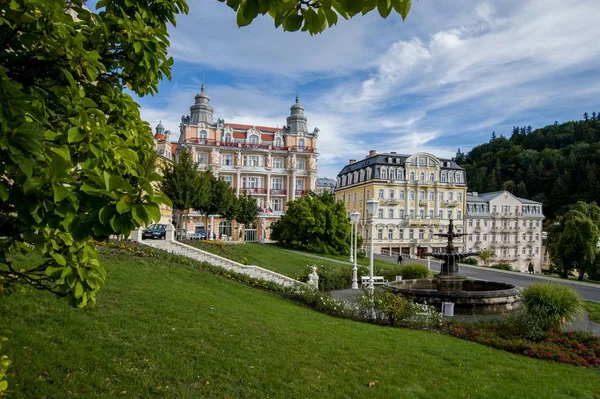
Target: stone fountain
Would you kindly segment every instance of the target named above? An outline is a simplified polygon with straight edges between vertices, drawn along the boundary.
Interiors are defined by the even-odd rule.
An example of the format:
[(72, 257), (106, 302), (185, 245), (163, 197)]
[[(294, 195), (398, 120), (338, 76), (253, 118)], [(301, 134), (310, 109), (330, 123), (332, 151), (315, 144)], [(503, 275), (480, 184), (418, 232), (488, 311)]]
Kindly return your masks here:
[(455, 237), (460, 237), (466, 234), (454, 233), (453, 221), (450, 220), (448, 232), (435, 235), (447, 238), (448, 242), (445, 253), (426, 253), (425, 256), (430, 256), (442, 261), (440, 274), (432, 279), (407, 280), (392, 282), (386, 285), (387, 289), (407, 297), (416, 302), (429, 304), (441, 309), (442, 303), (449, 302), (454, 303), (454, 313), (459, 314), (492, 314), (510, 311), (517, 306), (520, 289), (510, 284), (480, 280), (472, 280), (460, 275), (458, 262), (462, 259), (472, 256), (478, 256), (479, 252), (467, 252), (459, 253), (455, 252), (453, 241)]

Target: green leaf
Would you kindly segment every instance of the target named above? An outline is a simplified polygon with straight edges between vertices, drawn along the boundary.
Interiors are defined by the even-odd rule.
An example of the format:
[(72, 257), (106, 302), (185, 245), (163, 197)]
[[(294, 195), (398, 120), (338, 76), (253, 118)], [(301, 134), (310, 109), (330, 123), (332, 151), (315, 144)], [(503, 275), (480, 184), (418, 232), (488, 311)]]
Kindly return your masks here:
[(394, 9), (401, 15), (403, 20), (405, 20), (410, 10), (411, 6), (411, 0), (395, 0), (394, 3)]
[(84, 139), (85, 137), (85, 133), (78, 127), (73, 127), (68, 130), (68, 141), (69, 143), (78, 142)]
[(62, 266), (66, 266), (67, 263), (66, 260), (63, 255), (62, 255), (58, 253), (55, 253), (51, 255), (57, 263)]
[(338, 16), (335, 11), (325, 8), (324, 11), (327, 18), (327, 20), (329, 27), (331, 27), (337, 24), (338, 20)]
[(24, 182), (23, 186), (23, 190), (25, 194), (29, 194), (33, 191), (37, 190), (44, 185), (45, 181), (42, 179), (38, 177), (30, 177)]
[(121, 200), (117, 202), (116, 209), (119, 214), (127, 213), (127, 212), (131, 211), (132, 208), (131, 203)]
[(50, 150), (60, 156), (67, 161), (70, 161), (71, 159), (69, 150), (64, 147), (51, 147)]
[(284, 20), (282, 24), (285, 31), (289, 31), (292, 32), (297, 31), (301, 28), (303, 20), (302, 16), (298, 14), (291, 14)]
[(139, 204), (137, 204), (133, 206), (132, 210), (132, 214), (135, 220), (138, 224), (143, 225), (150, 221), (147, 213), (143, 205)]
[(81, 282), (77, 281), (75, 285), (74, 294), (75, 298), (79, 298), (82, 297), (83, 293), (83, 284), (82, 286)]
[(70, 191), (62, 185), (54, 184), (51, 186), (53, 187), (54, 195), (54, 202), (60, 202), (70, 194)]
[(0, 183), (0, 200), (5, 201), (7, 201), (9, 196), (9, 192), (6, 186), (2, 183)]
[(378, 0), (377, 5), (378, 10), (380, 14), (383, 18), (387, 18), (389, 15), (392, 9), (392, 1), (390, 0)]
[(137, 42), (136, 42), (134, 43), (133, 44), (133, 45), (135, 53), (139, 53), (141, 51), (142, 47), (141, 43)]
[(73, 229), (75, 226), (78, 219), (75, 214), (71, 213), (67, 214), (62, 223), (63, 226), (66, 232), (70, 233)]
[(100, 210), (99, 214), (99, 218), (100, 222), (104, 225), (106, 225), (115, 214), (115, 206), (113, 205), (106, 205)]
[(151, 219), (151, 221), (157, 222), (160, 221), (161, 217), (161, 213), (159, 207), (156, 205), (148, 205), (144, 204), (143, 207)]
[(60, 276), (65, 268), (64, 266), (58, 267), (54, 266), (50, 266), (46, 268), (45, 273), (47, 275), (52, 277), (56, 277)]
[(258, 14), (259, 10), (259, 7), (258, 0), (245, 0), (244, 9), (244, 18), (250, 22), (255, 19)]

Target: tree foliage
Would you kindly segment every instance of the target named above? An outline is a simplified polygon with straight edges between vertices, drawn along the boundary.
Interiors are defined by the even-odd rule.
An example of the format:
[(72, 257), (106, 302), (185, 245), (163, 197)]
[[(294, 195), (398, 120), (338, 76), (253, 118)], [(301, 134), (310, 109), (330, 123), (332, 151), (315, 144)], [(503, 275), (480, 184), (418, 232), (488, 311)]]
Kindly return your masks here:
[(495, 251), (494, 251), (490, 249), (484, 249), (486, 250), (482, 250), (479, 254), (480, 259), (483, 261), (485, 265), (489, 267), (490, 265), (491, 259), (495, 257)]
[[(258, 216), (259, 212), (257, 203), (255, 198), (249, 196), (244, 192), (241, 196), (237, 198), (236, 212), (235, 217), (236, 222), (243, 225), (248, 225), (254, 222)], [(240, 232), (241, 235), (241, 229)]]
[(565, 213), (569, 205), (573, 205), (578, 201), (592, 202), (600, 198), (600, 118), (597, 113), (592, 113), (592, 117), (582, 120), (550, 125), (535, 130), (530, 126), (514, 127), (510, 138), (501, 137), (493, 137), (489, 142), (475, 147), (467, 155), (457, 153), (456, 161), (466, 169), (469, 178), (468, 185), (470, 190), (479, 192), (494, 191), (505, 189), (519, 197), (529, 198), (543, 203), (545, 216), (552, 218)]
[(282, 246), (314, 252), (328, 254), (349, 254), (350, 246), (351, 225), (344, 204), (336, 201), (333, 195), (327, 193), (316, 195), (311, 193), (293, 201), (288, 202), (286, 214), (273, 225), (271, 237), (279, 242)]
[(392, 12), (396, 12), (404, 20), (407, 16), (411, 6), (411, 0), (218, 0), (225, 3), (236, 12), (238, 27), (248, 26), (259, 15), (267, 14), (273, 19), (276, 28), (282, 26), (284, 31), (307, 31), (312, 35), (319, 33), (337, 24), (339, 17), (348, 19), (360, 14), (364, 15), (376, 9), (383, 18), (387, 18)]
[(566, 278), (571, 270), (577, 269), (579, 273), (579, 279), (583, 280), (584, 274), (596, 266), (597, 245), (600, 233), (600, 209), (595, 202), (590, 204), (578, 202), (556, 223), (550, 227), (548, 242), (548, 250), (552, 260), (561, 272), (561, 276)]

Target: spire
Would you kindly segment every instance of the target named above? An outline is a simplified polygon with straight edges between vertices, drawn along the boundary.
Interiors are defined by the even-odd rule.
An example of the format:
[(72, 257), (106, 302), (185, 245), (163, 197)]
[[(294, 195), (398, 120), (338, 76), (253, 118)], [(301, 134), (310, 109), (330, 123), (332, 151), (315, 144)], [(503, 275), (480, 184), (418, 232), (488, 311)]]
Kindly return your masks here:
[(214, 109), (210, 105), (210, 100), (209, 96), (205, 93), (204, 76), (204, 71), (202, 77), (201, 91), (195, 97), (195, 104), (190, 107), (190, 123), (193, 125), (197, 124), (201, 122), (212, 124), (213, 122), (213, 113)]
[(297, 89), (296, 100), (296, 104), (299, 104), (299, 84), (297, 81)]
[(205, 91), (204, 78), (204, 72), (203, 70), (202, 77), (201, 92), (202, 93), (206, 92)]

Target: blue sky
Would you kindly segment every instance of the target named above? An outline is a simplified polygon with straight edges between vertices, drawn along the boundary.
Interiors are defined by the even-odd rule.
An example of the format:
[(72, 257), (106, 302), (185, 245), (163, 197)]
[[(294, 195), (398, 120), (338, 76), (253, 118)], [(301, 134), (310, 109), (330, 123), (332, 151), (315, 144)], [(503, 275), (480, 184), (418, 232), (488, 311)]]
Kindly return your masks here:
[(158, 96), (139, 98), (143, 117), (154, 126), (160, 121), (177, 136), (180, 117), (188, 113), (205, 72), (205, 85), (217, 118), (224, 118), (226, 122), (282, 127), (294, 100), (297, 81), (310, 128), (319, 127), (319, 176), (334, 178), (350, 158), (361, 159), (371, 148), (381, 152), (396, 151), (402, 153), (425, 151), (444, 157), (453, 156), (459, 147), (464, 151), (489, 140), (492, 131), (509, 136), (513, 125), (531, 125), (535, 127), (580, 118), (583, 112), (600, 111), (600, 50), (597, 0), (451, 1), (415, 1), (406, 22), (394, 14), (384, 21), (376, 12), (345, 21), (313, 38), (305, 32), (286, 33), (274, 28), (271, 18), (259, 17), (250, 27), (236, 28), (234, 11), (216, 0), (190, 0), (190, 14), (178, 17), (177, 28), (171, 28), (171, 54), (175, 59), (172, 81), (161, 82)]

